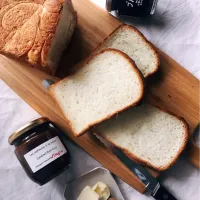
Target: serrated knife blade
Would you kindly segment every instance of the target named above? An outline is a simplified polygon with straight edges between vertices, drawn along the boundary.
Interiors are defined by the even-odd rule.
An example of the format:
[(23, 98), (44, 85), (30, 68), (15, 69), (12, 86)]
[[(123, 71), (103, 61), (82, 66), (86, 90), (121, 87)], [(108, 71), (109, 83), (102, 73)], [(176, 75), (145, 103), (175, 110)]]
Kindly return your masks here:
[(136, 175), (138, 179), (142, 182), (150, 193), (153, 198), (157, 200), (178, 200), (162, 186), (156, 178), (151, 175), (148, 171), (139, 164), (136, 163), (127, 157), (125, 153), (121, 150), (112, 145), (110, 142), (104, 139), (98, 135), (97, 134), (93, 134), (115, 155), (134, 175)]

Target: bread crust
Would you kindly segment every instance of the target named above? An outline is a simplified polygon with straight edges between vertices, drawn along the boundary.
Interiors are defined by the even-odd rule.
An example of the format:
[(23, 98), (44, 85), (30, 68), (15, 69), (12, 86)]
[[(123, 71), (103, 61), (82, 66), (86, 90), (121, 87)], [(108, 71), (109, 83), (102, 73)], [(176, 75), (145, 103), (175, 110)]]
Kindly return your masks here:
[(185, 119), (176, 115), (175, 114), (157, 106), (154, 106), (164, 112), (168, 113), (169, 115), (173, 116), (177, 119), (183, 123), (185, 131), (185, 135), (184, 140), (182, 145), (177, 153), (177, 155), (172, 159), (170, 163), (169, 162), (166, 166), (160, 167), (154, 166), (154, 165), (147, 161), (142, 159), (143, 158), (138, 157), (134, 154), (126, 149), (121, 147), (118, 145), (117, 145), (110, 140), (102, 136), (100, 132), (96, 131), (95, 127), (92, 131), (94, 133), (98, 135), (108, 141), (114, 146), (115, 146), (123, 151), (129, 158), (135, 162), (152, 168), (158, 171), (162, 171), (166, 170), (172, 166), (177, 160), (180, 155), (183, 151), (186, 146), (189, 136), (189, 127)]
[[(78, 133), (76, 133), (72, 126), (69, 119), (65, 115), (55, 96), (53, 91), (56, 86), (60, 83), (63, 82), (68, 79), (68, 77), (50, 86), (50, 93), (56, 101), (65, 117), (66, 120), (73, 134), (77, 137), (81, 136), (82, 135), (88, 130), (92, 127), (116, 115), (121, 112), (130, 108), (138, 104), (142, 99), (144, 95), (144, 91), (145, 89), (144, 84), (144, 80), (143, 76), (140, 71), (135, 64), (133, 60), (124, 53), (121, 51), (114, 49), (111, 48), (103, 50), (102, 51), (96, 54), (95, 54), (87, 60), (86, 61), (82, 66), (83, 68), (87, 64), (95, 57), (106, 52), (111, 52), (119, 54), (125, 58), (128, 62), (132, 68), (137, 74), (142, 88), (139, 98), (133, 103), (115, 112), (100, 120), (94, 122), (88, 125), (85, 129)], [(70, 75), (71, 76), (74, 74)]]
[[(55, 74), (55, 70), (50, 67), (47, 62), (48, 53), (55, 35), (64, 3), (64, 0), (16, 0), (12, 0), (6, 4), (0, 7), (0, 18), (2, 21), (4, 16), (8, 15), (7, 20), (4, 20), (4, 25), (6, 22), (6, 26), (1, 25), (0, 28), (2, 34), (0, 36), (0, 53), (11, 58), (14, 57), (27, 62), (32, 66), (41, 70), (47, 72), (51, 74)], [(75, 11), (71, 10), (74, 15), (75, 23), (77, 22), (77, 15)], [(19, 17), (11, 12), (21, 13), (23, 14)], [(66, 4), (71, 4), (71, 0), (66, 0)], [(9, 31), (6, 30), (9, 29)]]
[(156, 58), (156, 65), (155, 70), (150, 73), (149, 73), (143, 78), (146, 78), (154, 74), (158, 71), (160, 63), (160, 60), (159, 55), (156, 50), (155, 50), (153, 46), (140, 31), (136, 28), (132, 26), (125, 24), (121, 24), (103, 40), (104, 41), (100, 43), (94, 50), (94, 52), (98, 50), (98, 48), (100, 48), (109, 38), (111, 36), (120, 29), (129, 29), (133, 31), (138, 33), (138, 36), (139, 34), (141, 38), (154, 53), (154, 54)]

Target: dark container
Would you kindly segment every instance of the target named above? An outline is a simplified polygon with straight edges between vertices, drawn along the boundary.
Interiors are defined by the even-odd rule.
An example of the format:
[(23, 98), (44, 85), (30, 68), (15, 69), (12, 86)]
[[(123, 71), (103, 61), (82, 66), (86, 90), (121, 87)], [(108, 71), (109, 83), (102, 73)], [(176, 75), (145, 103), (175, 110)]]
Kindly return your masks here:
[(61, 136), (62, 133), (50, 122), (48, 118), (42, 117), (31, 122), (25, 126), (18, 130), (9, 137), (9, 143), (15, 146), (15, 153), (18, 159), (25, 171), (29, 178), (40, 185), (42, 185), (46, 183), (67, 169), (70, 165), (69, 153), (66, 147), (62, 141)]
[(137, 17), (144, 17), (149, 16), (154, 14), (157, 5), (157, 1), (159, 0), (107, 0), (106, 3), (106, 7), (109, 12), (113, 11), (117, 11), (119, 15)]

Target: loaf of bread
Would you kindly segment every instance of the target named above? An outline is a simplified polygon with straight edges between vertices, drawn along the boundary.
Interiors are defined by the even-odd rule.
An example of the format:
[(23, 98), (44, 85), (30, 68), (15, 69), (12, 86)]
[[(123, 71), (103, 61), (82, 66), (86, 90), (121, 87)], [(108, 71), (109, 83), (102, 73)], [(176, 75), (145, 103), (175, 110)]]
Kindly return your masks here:
[(62, 54), (72, 36), (77, 20), (77, 15), (72, 5), (71, 0), (4, 0), (0, 2), (0, 18), (1, 22), (0, 29), (0, 53), (8, 56), (15, 57), (28, 62), (33, 66), (49, 73), (55, 74)]
[(144, 104), (140, 106), (132, 108), (124, 112), (119, 114), (116, 118), (113, 118), (98, 125), (93, 129), (94, 133), (109, 141), (116, 146), (123, 150), (130, 158), (139, 163), (147, 165), (155, 169), (160, 171), (164, 170), (168, 168), (175, 162), (179, 155), (183, 150), (186, 144), (188, 137), (188, 127), (185, 121), (180, 118), (151, 105)]
[(97, 52), (107, 48), (112, 48), (120, 50), (127, 54), (130, 58), (134, 60), (137, 66), (142, 73), (145, 78), (152, 74), (154, 74), (158, 69), (160, 63), (158, 54), (150, 43), (137, 29), (131, 26), (127, 25), (120, 25), (117, 29), (106, 38), (99, 46), (96, 50)]
[(111, 117), (119, 112), (137, 104), (143, 96), (144, 90), (144, 84), (142, 75), (132, 60), (127, 55), (120, 51), (112, 49), (107, 49), (94, 56), (75, 73), (74, 74), (55, 84), (50, 87), (50, 91), (52, 95), (56, 100), (61, 108), (71, 129), (75, 136), (79, 136), (87, 131), (91, 127)]

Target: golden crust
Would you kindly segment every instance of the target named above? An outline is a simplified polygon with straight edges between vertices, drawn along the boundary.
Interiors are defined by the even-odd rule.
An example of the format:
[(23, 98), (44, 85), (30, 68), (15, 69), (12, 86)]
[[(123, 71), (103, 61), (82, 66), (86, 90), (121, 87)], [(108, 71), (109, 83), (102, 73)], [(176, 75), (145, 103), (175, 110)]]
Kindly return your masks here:
[[(39, 68), (49, 68), (43, 70), (53, 73), (52, 69), (47, 64), (47, 56), (59, 21), (61, 12), (63, 7), (64, 0), (3, 0), (0, 4), (0, 22), (1, 20), (0, 29), (0, 53), (7, 55), (11, 57), (16, 57), (29, 62), (33, 66)], [(71, 0), (66, 1), (71, 4)]]
[[(99, 53), (95, 54), (87, 60), (86, 61), (82, 66), (84, 67), (86, 63), (87, 64), (90, 60), (94, 59), (92, 58), (107, 51), (109, 51), (120, 54), (122, 56), (129, 62), (132, 67), (132, 68), (137, 74), (141, 84), (142, 88), (140, 95), (137, 100), (133, 103), (122, 109), (121, 109), (114, 113), (104, 118), (93, 123), (88, 125), (84, 130), (79, 133), (76, 133), (71, 124), (69, 120), (65, 114), (63, 113), (68, 124), (73, 134), (78, 137), (82, 135), (88, 130), (99, 123), (103, 122), (103, 121), (107, 120), (121, 112), (128, 109), (129, 108), (138, 104), (142, 99), (144, 95), (144, 91), (145, 89), (144, 84), (144, 80), (142, 75), (140, 71), (135, 64), (133, 60), (124, 53), (118, 50), (109, 48), (111, 49), (106, 49), (102, 51)], [(51, 94), (58, 104), (62, 112), (63, 112), (61, 107), (57, 101), (57, 100), (54, 94), (53, 89), (58, 84), (61, 82), (62, 82), (69, 78), (67, 76), (66, 78), (51, 86), (50, 88), (50, 92)]]
[(184, 118), (178, 116), (164, 109), (160, 108), (156, 106), (156, 107), (164, 112), (165, 112), (173, 116), (182, 122), (185, 128), (185, 135), (184, 140), (181, 147), (180, 148), (176, 155), (171, 161), (168, 165), (161, 167), (157, 167), (153, 165), (149, 162), (141, 158), (136, 156), (136, 155), (124, 148), (122, 148), (114, 143), (110, 140), (102, 136), (101, 133), (97, 132), (95, 128), (94, 130), (95, 134), (99, 135), (106, 140), (107, 140), (112, 144), (120, 149), (131, 159), (135, 162), (140, 164), (145, 165), (154, 169), (158, 171), (162, 171), (166, 170), (172, 166), (177, 160), (180, 155), (186, 146), (189, 136), (189, 127), (187, 123)]

